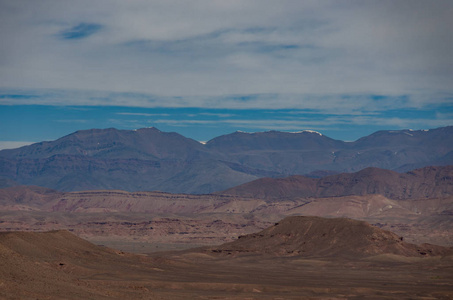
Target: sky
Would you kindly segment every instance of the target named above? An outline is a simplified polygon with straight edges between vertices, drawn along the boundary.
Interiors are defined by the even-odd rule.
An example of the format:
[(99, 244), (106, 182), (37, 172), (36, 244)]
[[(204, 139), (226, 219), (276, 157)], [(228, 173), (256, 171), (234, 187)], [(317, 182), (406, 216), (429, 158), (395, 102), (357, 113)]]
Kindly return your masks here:
[(53, 140), (81, 129), (102, 128), (135, 129), (145, 127), (156, 127), (163, 131), (174, 131), (201, 142), (239, 130), (249, 132), (274, 130), (287, 131), (316, 130), (332, 138), (351, 141), (379, 130), (427, 129), (453, 125), (453, 0), (424, 1), (416, 0), (331, 0), (317, 1), (267, 0), (180, 0), (77, 0), (0, 0), (0, 149), (46, 140)]

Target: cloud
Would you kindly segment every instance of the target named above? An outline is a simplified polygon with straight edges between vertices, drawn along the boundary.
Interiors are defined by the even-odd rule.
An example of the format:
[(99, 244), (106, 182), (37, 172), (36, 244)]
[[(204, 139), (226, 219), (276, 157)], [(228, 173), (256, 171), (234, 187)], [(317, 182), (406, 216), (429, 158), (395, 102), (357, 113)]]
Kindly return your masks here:
[(124, 112), (120, 112), (116, 114), (118, 115), (133, 116), (145, 117), (158, 116), (170, 116), (170, 114), (162, 114), (144, 113), (136, 113)]
[[(345, 126), (367, 126), (379, 124), (380, 127), (387, 128), (420, 128), (420, 126), (425, 126), (429, 128), (447, 126), (451, 125), (451, 119), (447, 118), (430, 119), (422, 118), (387, 117), (384, 115), (342, 116), (334, 115), (325, 115), (291, 118), (285, 118), (281, 116), (274, 118), (267, 118), (260, 114), (253, 119), (245, 119), (239, 118), (231, 119), (209, 119), (209, 120), (198, 118), (188, 119), (184, 119), (177, 117), (166, 119), (157, 119), (149, 120), (148, 124), (152, 124), (158, 127), (163, 124), (175, 127), (190, 127), (202, 125), (205, 126), (250, 129), (257, 130), (280, 130), (289, 131), (305, 129), (330, 130), (344, 130)], [(127, 120), (128, 123), (136, 125), (141, 122), (135, 120)]]
[[(386, 1), (330, 0), (323, 1), (219, 0), (170, 1), (166, 0), (62, 0), (22, 1), (0, 1), (0, 105), (40, 107), (51, 112), (40, 124), (24, 126), (23, 132), (36, 127), (35, 132), (22, 138), (10, 135), (2, 138), (28, 140), (51, 128), (55, 131), (67, 133), (81, 128), (106, 127), (134, 128), (156, 126), (165, 130), (177, 130), (202, 140), (230, 131), (241, 129), (252, 131), (265, 130), (351, 130), (350, 139), (384, 128), (428, 128), (451, 125), (453, 106), (453, 37), (452, 0), (427, 1), (415, 0)], [(72, 113), (54, 111), (48, 107), (68, 107)], [(11, 123), (20, 126), (12, 119), (7, 124), (3, 114), (4, 134)]]
[(452, 2), (443, 0), (433, 1), (404, 0), (400, 1), (282, 1), (264, 0), (220, 1), (191, 1), (137, 0), (57, 1), (51, 0), (25, 1), (1, 1), (0, 6), (0, 85), (4, 87), (132, 92), (170, 97), (217, 97), (236, 94), (355, 95), (360, 94), (411, 95), (452, 92), (451, 81), (453, 74)]
[(7, 149), (13, 149), (28, 145), (32, 144), (35, 142), (17, 141), (0, 141), (0, 150)]
[(102, 27), (100, 24), (90, 23), (81, 23), (68, 29), (64, 30), (59, 33), (59, 37), (63, 39), (71, 40), (74, 39), (81, 39), (86, 38), (90, 36), (99, 31)]
[[(348, 116), (359, 115), (371, 115), (396, 110), (434, 110), (445, 113), (453, 110), (452, 105), (453, 94), (442, 93), (432, 94), (428, 93), (412, 95), (354, 94), (350, 95), (340, 94), (328, 94), (324, 95), (312, 94), (255, 94), (212, 96), (189, 96), (183, 97), (163, 96), (141, 93), (127, 93), (92, 91), (62, 90), (26, 90), (0, 89), (0, 105), (34, 105), (32, 104), (63, 106), (74, 105), (86, 108), (90, 106), (140, 107), (147, 108), (196, 108), (242, 110), (291, 110), (293, 115), (301, 111), (305, 114), (331, 114)], [(118, 112), (119, 115), (125, 115), (151, 117), (165, 115), (159, 114), (135, 112)], [(228, 117), (230, 113), (223, 113), (218, 117)]]

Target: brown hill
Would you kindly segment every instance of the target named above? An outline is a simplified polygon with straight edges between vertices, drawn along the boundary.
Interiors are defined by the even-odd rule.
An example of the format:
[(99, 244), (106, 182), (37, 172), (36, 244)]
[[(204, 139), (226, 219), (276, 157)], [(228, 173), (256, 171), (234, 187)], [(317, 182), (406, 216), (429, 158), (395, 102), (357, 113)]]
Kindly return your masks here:
[(0, 244), (3, 249), (7, 249), (23, 256), (38, 258), (45, 261), (52, 261), (60, 259), (67, 259), (76, 261), (81, 260), (86, 260), (99, 257), (118, 256), (115, 252), (107, 248), (100, 247), (93, 244), (72, 234), (68, 231), (64, 230), (57, 230), (46, 232), (0, 232)]
[(11, 187), (0, 189), (0, 208), (4, 209), (15, 210), (27, 210), (42, 209), (47, 204), (48, 204), (62, 196), (64, 193), (54, 190), (46, 188), (35, 186), (15, 186)]
[(220, 192), (224, 194), (270, 200), (276, 200), (302, 198), (310, 198), (333, 197), (355, 195), (379, 194), (391, 199), (405, 199), (438, 198), (447, 197), (453, 195), (453, 166), (426, 167), (405, 173), (399, 173), (389, 170), (374, 168), (367, 168), (355, 173), (344, 173), (325, 177), (318, 179), (309, 178), (302, 176), (293, 176), (279, 179), (265, 178), (260, 179)]
[(132, 257), (122, 256), (112, 250), (94, 245), (65, 231), (54, 231), (41, 233), (19, 232), (0, 232), (0, 299), (101, 299), (124, 298), (125, 293), (95, 282), (89, 282), (85, 280), (103, 272), (113, 273), (115, 268), (120, 269), (128, 265), (137, 264)]
[(453, 249), (429, 244), (424, 244), (419, 246), (404, 242), (402, 238), (391, 232), (377, 228), (363, 221), (341, 218), (327, 219), (329, 218), (293, 216), (285, 218), (280, 222), (260, 232), (239, 237), (239, 239), (207, 250), (214, 253), (239, 254), (243, 253), (254, 254), (265, 254), (281, 256), (328, 257), (339, 257), (350, 258), (372, 256), (382, 254), (392, 254), (406, 256), (435, 256), (452, 254)]

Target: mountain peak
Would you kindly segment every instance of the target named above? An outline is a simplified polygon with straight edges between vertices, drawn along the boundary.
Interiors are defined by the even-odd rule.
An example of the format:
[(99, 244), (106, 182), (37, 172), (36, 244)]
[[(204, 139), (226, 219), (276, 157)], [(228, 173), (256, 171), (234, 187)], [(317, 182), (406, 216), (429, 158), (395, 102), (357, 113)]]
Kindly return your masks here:
[(271, 130), (262, 132), (248, 133), (237, 131), (233, 133), (217, 137), (207, 142), (206, 146), (211, 149), (222, 151), (226, 151), (235, 153), (239, 152), (256, 150), (261, 151), (300, 150), (335, 149), (344, 144), (344, 142), (332, 139), (318, 132), (309, 130), (305, 130), (297, 132), (288, 132)]
[(111, 158), (123, 158), (128, 159), (135, 158), (156, 160), (160, 158), (171, 157), (175, 159), (184, 159), (187, 155), (187, 150), (191, 152), (196, 151), (201, 151), (201, 145), (197, 142), (176, 133), (169, 133), (163, 132), (153, 126), (149, 128), (142, 128), (135, 130), (119, 130), (115, 128), (80, 130), (65, 136), (54, 141), (34, 144), (24, 147), (5, 152), (16, 157), (41, 158), (47, 158), (56, 155), (72, 155), (92, 157)]

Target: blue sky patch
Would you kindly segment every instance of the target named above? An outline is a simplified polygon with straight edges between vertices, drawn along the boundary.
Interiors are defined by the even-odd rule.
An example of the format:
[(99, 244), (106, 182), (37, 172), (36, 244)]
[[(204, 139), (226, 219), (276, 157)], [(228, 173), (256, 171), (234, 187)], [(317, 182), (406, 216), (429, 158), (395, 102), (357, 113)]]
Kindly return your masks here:
[(368, 114), (364, 113), (359, 115), (341, 115), (310, 109), (237, 109), (175, 108), (157, 107), (153, 108), (108, 106), (59, 106), (37, 105), (2, 105), (0, 111), (0, 141), (24, 141), (37, 142), (47, 140), (53, 140), (79, 130), (97, 128), (113, 128), (130, 130), (147, 127), (154, 127), (167, 132), (176, 132), (193, 139), (200, 141), (207, 141), (215, 137), (237, 131), (254, 132), (275, 130), (280, 131), (295, 132), (303, 130), (315, 130), (335, 139), (352, 141), (380, 130), (411, 129), (417, 130), (435, 128), (451, 124), (448, 114), (444, 119), (433, 123), (432, 120), (439, 119), (439, 111), (452, 112), (452, 106), (447, 106), (421, 110), (413, 109), (397, 109)]
[(0, 94), (0, 99), (28, 99), (37, 98), (40, 97), (35, 95), (31, 95), (13, 94)]

